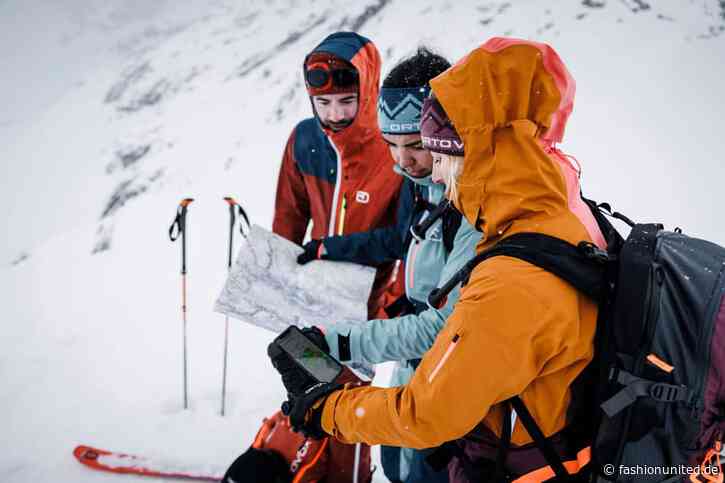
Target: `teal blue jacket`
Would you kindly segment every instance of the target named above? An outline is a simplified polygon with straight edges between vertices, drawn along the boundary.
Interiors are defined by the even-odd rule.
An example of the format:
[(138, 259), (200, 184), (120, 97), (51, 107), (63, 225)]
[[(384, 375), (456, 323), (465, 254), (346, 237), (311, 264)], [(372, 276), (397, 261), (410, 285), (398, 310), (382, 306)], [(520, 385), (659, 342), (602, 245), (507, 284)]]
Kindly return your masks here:
[[(425, 239), (419, 240), (406, 236), (411, 225), (422, 221), (430, 214), (426, 212), (419, 218), (408, 217), (407, 223), (401, 223), (399, 216), (398, 227), (387, 229), (390, 234), (397, 229), (397, 234), (383, 237), (375, 232), (354, 234), (347, 237), (336, 237), (334, 245), (336, 259), (344, 259), (345, 254), (354, 254), (355, 262), (363, 262), (371, 256), (380, 256), (387, 253), (405, 257), (405, 285), (407, 298), (416, 305), (424, 305), (430, 291), (446, 282), (475, 255), (475, 248), (481, 236), (463, 217), (457, 230), (450, 253), (443, 242), (443, 221), (438, 219), (427, 231)], [(419, 359), (432, 345), (459, 297), (460, 287), (456, 287), (449, 295), (445, 306), (438, 310), (430, 308), (418, 313), (389, 319), (372, 320), (356, 325), (336, 325), (325, 333), (326, 340), (334, 357), (340, 359), (338, 343), (340, 334), (348, 337), (351, 360), (347, 363), (368, 365), (389, 361), (397, 361), (389, 385), (398, 386), (406, 384), (413, 376), (415, 368), (410, 360)], [(396, 172), (408, 178), (403, 189), (411, 182), (416, 184), (429, 203), (436, 205), (443, 199), (445, 189), (443, 185), (433, 183), (429, 177), (420, 179), (409, 176), (396, 166)], [(407, 480), (416, 450), (401, 447), (396, 460), (398, 467), (390, 470), (397, 473), (401, 481)], [(403, 246), (402, 239), (411, 239), (407, 247)], [(401, 196), (401, 204), (413, 198)], [(403, 206), (398, 213), (407, 209)]]
[[(339, 358), (338, 335), (347, 335), (349, 339), (351, 362), (374, 364), (389, 361), (403, 361), (420, 358), (430, 348), (458, 298), (460, 288), (456, 287), (448, 296), (446, 305), (440, 310), (429, 308), (417, 314), (412, 314), (390, 319), (371, 320), (360, 324), (337, 324), (326, 332), (325, 336), (333, 357)], [(444, 246), (442, 232), (442, 221), (438, 220), (428, 229), (424, 241), (412, 239), (407, 248), (405, 260), (405, 277), (406, 295), (411, 302), (424, 305), (431, 290), (443, 284), (475, 255), (475, 248), (482, 235), (463, 218), (455, 236), (452, 251), (448, 252)], [(429, 177), (419, 179), (410, 177), (396, 166), (396, 172), (423, 186), (430, 203), (437, 204), (444, 198), (444, 185), (433, 183)], [(398, 378), (405, 378), (400, 373)]]

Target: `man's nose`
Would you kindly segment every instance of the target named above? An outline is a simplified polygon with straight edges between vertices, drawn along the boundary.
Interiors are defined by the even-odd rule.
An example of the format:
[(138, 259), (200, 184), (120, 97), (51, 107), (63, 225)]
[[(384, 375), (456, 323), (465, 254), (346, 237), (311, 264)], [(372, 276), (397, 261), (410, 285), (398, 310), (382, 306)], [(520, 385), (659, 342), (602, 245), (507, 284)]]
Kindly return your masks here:
[(329, 111), (329, 117), (330, 121), (334, 122), (338, 122), (344, 120), (345, 118), (344, 113), (344, 109), (340, 106), (331, 106), (330, 110)]
[(414, 164), (414, 160), (405, 149), (396, 149), (396, 155), (398, 163), (402, 168), (406, 168)]

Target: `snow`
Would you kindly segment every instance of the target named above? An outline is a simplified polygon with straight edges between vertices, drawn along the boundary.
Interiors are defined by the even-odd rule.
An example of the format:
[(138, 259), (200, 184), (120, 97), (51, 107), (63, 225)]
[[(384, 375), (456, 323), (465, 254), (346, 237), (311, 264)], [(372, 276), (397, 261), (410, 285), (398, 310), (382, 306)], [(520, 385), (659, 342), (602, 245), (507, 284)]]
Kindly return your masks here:
[[(206, 2), (67, 0), (0, 1), (0, 198), (7, 235), (0, 240), (0, 299), (3, 322), (0, 331), (0, 481), (124, 481), (130, 477), (95, 473), (73, 461), (71, 450), (80, 443), (166, 460), (170, 458), (225, 466), (249, 445), (261, 421), (282, 402), (283, 388), (265, 353), (273, 333), (237, 321), (231, 324), (227, 417), (219, 417), (224, 318), (211, 309), (226, 277), (228, 207), (221, 197), (234, 195), (258, 225), (270, 228), (279, 159), (292, 126), (311, 112), (302, 84), (300, 66), (303, 55), (333, 30), (355, 28), (376, 42), (384, 58), (383, 73), (422, 42), (455, 60), (493, 35), (511, 35), (549, 42), (558, 50), (578, 83), (577, 99), (562, 148), (582, 162), (584, 192), (639, 221), (662, 221), (669, 227), (725, 245), (720, 198), (725, 177), (722, 80), (725, 76), (725, 16), (721, 2), (712, 0), (652, 2), (649, 10), (633, 12), (639, 2), (432, 1), (405, 2), (374, 0)], [(180, 247), (169, 242), (166, 232), (180, 198), (194, 196), (188, 217), (190, 410), (182, 410)], [(380, 370), (382, 384), (391, 368)]]

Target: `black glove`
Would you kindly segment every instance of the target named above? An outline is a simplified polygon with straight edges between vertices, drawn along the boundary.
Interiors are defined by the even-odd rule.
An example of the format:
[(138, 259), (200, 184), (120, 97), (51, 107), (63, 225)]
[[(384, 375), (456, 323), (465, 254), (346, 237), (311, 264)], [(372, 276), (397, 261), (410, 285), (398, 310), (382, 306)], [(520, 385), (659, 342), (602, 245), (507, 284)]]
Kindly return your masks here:
[(294, 362), (292, 358), (284, 352), (280, 352), (277, 356), (271, 357), (271, 361), (276, 370), (280, 373), (284, 385), (288, 393), (288, 398), (293, 398), (303, 394), (309, 388), (313, 386), (318, 382)]
[(324, 251), (324, 245), (323, 241), (318, 239), (319, 240), (312, 240), (307, 243), (303, 246), (304, 252), (297, 256), (297, 264), (303, 265), (315, 260), (323, 258), (325, 254), (318, 256), (321, 243)]
[(329, 394), (337, 390), (342, 389), (343, 385), (335, 383), (320, 383), (308, 389), (305, 393), (282, 405), (282, 412), (290, 417), (290, 422), (293, 430), (297, 432), (301, 432), (307, 437), (317, 439), (321, 439), (328, 436), (322, 428), (321, 421), (324, 404)]
[(323, 333), (319, 328), (315, 326), (301, 328), (301, 332), (309, 339), (319, 348), (323, 351), (328, 354), (330, 353), (330, 349), (325, 337)]
[[(282, 412), (290, 417), (293, 429), (298, 432), (302, 432), (306, 436), (319, 439), (327, 436), (321, 428), (321, 417), (324, 400), (328, 394), (342, 387), (339, 383), (322, 383), (308, 375), (306, 371), (299, 367), (287, 353), (267, 350), (269, 354), (275, 353), (275, 357), (270, 357), (273, 365), (280, 374), (284, 385), (288, 393), (288, 400), (282, 404)], [(314, 326), (301, 329), (301, 332), (319, 348), (329, 354), (329, 347), (321, 330)], [(321, 402), (310, 414), (308, 419), (307, 412), (314, 407), (319, 400)]]
[[(284, 385), (288, 392), (288, 397), (294, 398), (303, 394), (311, 387), (319, 382), (312, 377), (303, 369), (296, 364), (288, 354), (281, 352), (270, 358), (273, 365), (280, 374)], [(301, 329), (302, 334), (312, 341), (315, 345), (323, 351), (329, 354), (329, 347), (325, 339), (324, 335), (319, 328), (313, 326)]]

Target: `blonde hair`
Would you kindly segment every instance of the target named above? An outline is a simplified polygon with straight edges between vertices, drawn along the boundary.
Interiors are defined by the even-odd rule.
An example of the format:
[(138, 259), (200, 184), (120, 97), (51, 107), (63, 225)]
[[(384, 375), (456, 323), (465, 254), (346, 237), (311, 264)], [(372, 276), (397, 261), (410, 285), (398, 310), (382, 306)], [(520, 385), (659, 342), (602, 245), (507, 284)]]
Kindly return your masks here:
[(451, 200), (456, 199), (457, 195), (458, 178), (462, 170), (464, 158), (463, 156), (457, 156), (440, 153), (441, 171), (446, 188), (446, 196)]

